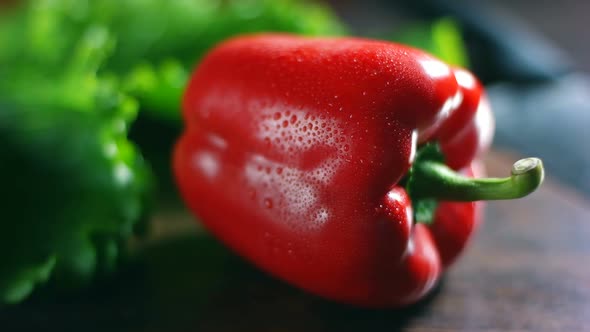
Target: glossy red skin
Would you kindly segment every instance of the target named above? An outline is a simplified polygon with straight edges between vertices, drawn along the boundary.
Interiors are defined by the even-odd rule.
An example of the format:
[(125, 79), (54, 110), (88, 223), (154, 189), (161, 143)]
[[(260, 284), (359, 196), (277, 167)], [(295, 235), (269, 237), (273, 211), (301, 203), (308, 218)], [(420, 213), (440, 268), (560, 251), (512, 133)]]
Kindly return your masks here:
[[(260, 268), (307, 291), (334, 300), (367, 307), (397, 307), (418, 301), (436, 284), (443, 269), (458, 256), (476, 226), (477, 203), (441, 203), (433, 227), (413, 223), (411, 203), (404, 189), (395, 185), (407, 172), (413, 160), (419, 135), (426, 132), (432, 138), (442, 134), (451, 143), (457, 131), (447, 120), (460, 118), (464, 129), (471, 125), (480, 98), (481, 87), (464, 88), (458, 83), (453, 69), (421, 51), (391, 43), (358, 39), (305, 38), (285, 35), (251, 35), (228, 40), (210, 52), (192, 75), (183, 100), (183, 112), (186, 128), (175, 149), (173, 164), (178, 187), (189, 208), (217, 238)], [(470, 175), (472, 158), (486, 147), (478, 142), (487, 135), (469, 135), (469, 158), (464, 158), (460, 150), (451, 148), (446, 157)], [(461, 99), (471, 103), (459, 104), (461, 94), (467, 94)]]

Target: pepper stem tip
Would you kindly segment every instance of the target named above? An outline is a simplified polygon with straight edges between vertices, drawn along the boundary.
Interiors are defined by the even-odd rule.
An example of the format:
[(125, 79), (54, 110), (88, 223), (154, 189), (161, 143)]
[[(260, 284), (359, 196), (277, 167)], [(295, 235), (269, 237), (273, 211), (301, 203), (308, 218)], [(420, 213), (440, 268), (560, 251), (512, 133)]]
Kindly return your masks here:
[(536, 190), (543, 183), (545, 175), (542, 161), (538, 158), (530, 157), (519, 160), (512, 165), (511, 176), (503, 178), (471, 178), (458, 174), (442, 163), (434, 161), (425, 161), (414, 167), (412, 177), (409, 184), (410, 194), (415, 198), (428, 198), (440, 200), (463, 201), (496, 200), (517, 199), (528, 195)]

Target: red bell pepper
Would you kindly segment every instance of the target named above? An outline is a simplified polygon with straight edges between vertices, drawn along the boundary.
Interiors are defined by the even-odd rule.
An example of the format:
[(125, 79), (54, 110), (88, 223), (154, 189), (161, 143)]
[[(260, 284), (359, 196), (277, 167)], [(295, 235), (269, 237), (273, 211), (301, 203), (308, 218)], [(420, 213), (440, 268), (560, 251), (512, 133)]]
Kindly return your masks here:
[(207, 55), (192, 75), (183, 99), (183, 116), (186, 128), (175, 149), (173, 163), (177, 184), (186, 203), (212, 233), (236, 252), (271, 274), (312, 293), (334, 300), (367, 307), (394, 307), (413, 303), (429, 292), (439, 279), (441, 273), (461, 253), (478, 223), (481, 200), (517, 198), (534, 191), (543, 180), (542, 162), (534, 157), (516, 162), (511, 177), (503, 179), (476, 179), (482, 172), (476, 158), (489, 147), (493, 133), (493, 118), (480, 83), (466, 70), (451, 67), (422, 51), (394, 43), (354, 38), (314, 38), (272, 34), (260, 34), (233, 38), (220, 44)]

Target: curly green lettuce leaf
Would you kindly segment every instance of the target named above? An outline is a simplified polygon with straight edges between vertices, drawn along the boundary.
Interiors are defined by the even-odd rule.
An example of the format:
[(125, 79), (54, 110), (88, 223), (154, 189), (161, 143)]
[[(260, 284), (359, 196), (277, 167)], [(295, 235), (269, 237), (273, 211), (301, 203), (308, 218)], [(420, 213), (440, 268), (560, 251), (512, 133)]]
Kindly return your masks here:
[(173, 57), (186, 66), (192, 67), (208, 49), (225, 38), (238, 34), (266, 31), (281, 31), (298, 33), (307, 35), (330, 34), (344, 34), (344, 27), (328, 8), (322, 6), (315, 2), (287, 0), (232, 0), (218, 1), (204, 0), (182, 1), (137, 0), (117, 1), (101, 1), (103, 5), (92, 12), (100, 15), (99, 21), (111, 28), (117, 34), (120, 44), (108, 65), (118, 72), (126, 72), (130, 65), (136, 65), (138, 58), (156, 64)]
[(7, 69), (7, 79), (0, 82), (0, 153), (3, 157), (0, 166), (3, 184), (0, 188), (0, 197), (3, 203), (0, 238), (0, 252), (4, 253), (0, 265), (0, 302), (18, 302), (28, 295), (36, 285), (50, 278), (65, 279), (66, 283), (85, 284), (99, 271), (109, 272), (116, 265), (120, 248), (131, 235), (147, 212), (151, 182), (150, 171), (137, 149), (127, 138), (128, 128), (136, 116), (138, 105), (135, 100), (121, 93), (116, 78), (97, 75), (100, 65), (112, 50), (114, 45), (105, 28), (95, 27), (87, 30), (74, 48), (71, 58), (59, 75), (38, 66)]
[[(126, 91), (140, 100), (143, 108), (151, 115), (164, 120), (178, 122), (180, 118), (180, 100), (184, 85), (190, 73), (207, 51), (224, 39), (240, 34), (260, 32), (287, 32), (312, 36), (322, 35), (341, 36), (347, 33), (345, 26), (328, 8), (315, 2), (287, 0), (241, 0), (211, 1), (200, 0), (188, 2), (168, 1), (162, 10), (167, 14), (150, 19), (152, 39), (143, 45), (129, 46), (113, 57), (110, 64), (126, 76)], [(126, 22), (127, 26), (119, 36), (121, 43), (126, 45), (131, 31), (137, 30), (133, 26), (142, 26), (143, 22)], [(139, 6), (132, 10), (146, 13), (140, 17), (148, 16), (150, 4), (145, 7)], [(150, 51), (139, 54), (138, 50), (148, 48)], [(145, 3), (161, 3), (155, 0), (149, 0)], [(137, 59), (144, 60), (138, 64)], [(130, 62), (129, 57), (136, 60)]]

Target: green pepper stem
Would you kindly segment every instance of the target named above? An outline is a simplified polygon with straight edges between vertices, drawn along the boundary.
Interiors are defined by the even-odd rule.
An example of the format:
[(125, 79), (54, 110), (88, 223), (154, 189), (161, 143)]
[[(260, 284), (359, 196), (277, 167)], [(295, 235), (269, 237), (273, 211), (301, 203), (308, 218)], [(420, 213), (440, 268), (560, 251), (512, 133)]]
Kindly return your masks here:
[(510, 177), (502, 178), (471, 178), (460, 175), (441, 162), (433, 161), (423, 161), (414, 166), (408, 188), (412, 199), (431, 199), (457, 201), (503, 200), (520, 198), (526, 196), (536, 190), (544, 180), (544, 171), (542, 161), (537, 158), (524, 158), (513, 164)]

